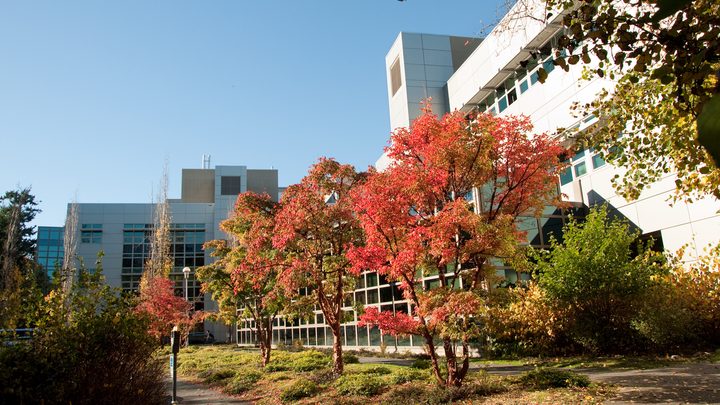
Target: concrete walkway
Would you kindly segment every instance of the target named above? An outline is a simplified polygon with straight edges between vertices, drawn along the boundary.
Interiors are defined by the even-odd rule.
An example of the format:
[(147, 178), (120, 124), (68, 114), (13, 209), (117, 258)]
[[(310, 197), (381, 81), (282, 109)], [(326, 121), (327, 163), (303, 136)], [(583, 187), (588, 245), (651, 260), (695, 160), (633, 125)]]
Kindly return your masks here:
[[(604, 403), (611, 404), (688, 404), (720, 404), (720, 363), (700, 363), (687, 363), (650, 369), (612, 369), (592, 368), (586, 369), (578, 368), (571, 371), (586, 375), (593, 381), (612, 384), (618, 387), (618, 394)], [(490, 374), (507, 375), (516, 375), (533, 368), (532, 366), (517, 366), (498, 363), (485, 367), (477, 367), (487, 370)]]
[(697, 404), (720, 404), (720, 363), (688, 363), (680, 365), (660, 368), (640, 370), (619, 370), (615, 371), (597, 370), (575, 370), (578, 372), (588, 375), (592, 380), (617, 385), (619, 394), (605, 403), (610, 404), (626, 404), (631, 403), (654, 404), (684, 404), (688, 403)]
[[(177, 399), (179, 404), (193, 404), (197, 405), (204, 404), (250, 404), (250, 402), (243, 401), (214, 389), (182, 379), (178, 378), (177, 383)], [(168, 379), (168, 394), (172, 394), (172, 381)]]
[[(685, 363), (650, 369), (632, 369), (576, 368), (571, 371), (586, 375), (593, 381), (612, 384), (618, 387), (617, 395), (606, 402), (608, 404), (684, 404), (688, 403), (697, 404), (720, 404), (720, 363), (697, 362), (699, 363)], [(471, 363), (471, 369), (485, 369), (489, 373), (499, 375), (518, 375), (534, 368), (533, 366), (509, 364), (499, 361), (493, 364), (485, 364)], [(359, 357), (360, 363), (391, 364), (405, 366), (412, 364), (412, 360), (369, 357)]]

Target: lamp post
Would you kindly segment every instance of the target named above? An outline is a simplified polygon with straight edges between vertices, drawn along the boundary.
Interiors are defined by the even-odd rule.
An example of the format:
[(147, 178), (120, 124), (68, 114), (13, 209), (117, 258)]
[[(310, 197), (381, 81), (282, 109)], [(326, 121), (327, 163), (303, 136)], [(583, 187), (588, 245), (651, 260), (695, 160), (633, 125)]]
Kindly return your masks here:
[(180, 334), (177, 325), (175, 325), (172, 330), (171, 335), (171, 346), (170, 369), (172, 381), (172, 393), (171, 404), (174, 405), (178, 404), (177, 397), (177, 355), (179, 351), (180, 343)]
[(184, 267), (182, 271), (184, 275), (184, 296), (186, 301), (190, 301), (188, 299), (188, 278), (191, 271), (192, 270), (188, 267)]

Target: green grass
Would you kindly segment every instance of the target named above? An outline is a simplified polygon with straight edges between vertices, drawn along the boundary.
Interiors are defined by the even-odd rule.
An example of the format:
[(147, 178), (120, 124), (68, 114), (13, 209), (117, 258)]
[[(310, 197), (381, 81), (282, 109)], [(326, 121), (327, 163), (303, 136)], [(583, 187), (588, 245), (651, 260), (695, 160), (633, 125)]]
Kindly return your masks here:
[(512, 359), (493, 359), (475, 358), (471, 358), (470, 361), (471, 363), (483, 365), (503, 365), (520, 366), (524, 365), (533, 364), (538, 360), (534, 358)]

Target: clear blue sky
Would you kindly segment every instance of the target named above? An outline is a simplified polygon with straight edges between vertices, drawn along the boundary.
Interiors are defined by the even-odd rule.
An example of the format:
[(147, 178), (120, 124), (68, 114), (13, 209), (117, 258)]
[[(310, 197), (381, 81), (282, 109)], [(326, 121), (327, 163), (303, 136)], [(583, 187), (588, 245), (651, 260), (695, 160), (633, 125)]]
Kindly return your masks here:
[(388, 140), (389, 128), (384, 57), (399, 31), (475, 36), (496, 17), (498, 0), (430, 0), (240, 1), (0, 1), (0, 193), (21, 186), (31, 186), (43, 210), (34, 224), (62, 225), (67, 204), (76, 194), (78, 202), (148, 202), (161, 177), (164, 161), (168, 160), (170, 198), (179, 198), (181, 168), (200, 168), (202, 153), (212, 154), (212, 165), (245, 165), (251, 168), (278, 168), (281, 185), (296, 183), (319, 156), (333, 157), (363, 170), (375, 162)]

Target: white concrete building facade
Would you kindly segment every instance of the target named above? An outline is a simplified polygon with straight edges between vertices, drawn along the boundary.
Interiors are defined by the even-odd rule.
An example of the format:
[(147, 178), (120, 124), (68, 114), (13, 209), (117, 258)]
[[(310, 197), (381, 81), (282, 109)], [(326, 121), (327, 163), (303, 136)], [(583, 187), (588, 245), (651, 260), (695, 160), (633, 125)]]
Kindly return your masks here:
[[(558, 133), (559, 128), (582, 130), (598, 121), (595, 116), (575, 117), (570, 109), (574, 103), (584, 104), (594, 99), (601, 89), (612, 87), (613, 83), (606, 79), (582, 80), (582, 64), (571, 66), (567, 72), (552, 63), (557, 40), (563, 28), (558, 14), (548, 22), (542, 22), (545, 11), (542, 2), (534, 1), (535, 5), (526, 9), (528, 2), (516, 5), (489, 35), (480, 42), (476, 40), (464, 43), (473, 51), (463, 56), (461, 65), (448, 64), (453, 37), (422, 34), (400, 33), (386, 57), (387, 76), (391, 129), (408, 126), (413, 118), (419, 114), (421, 101), (428, 96), (433, 98), (433, 111), (440, 115), (453, 110), (469, 111), (478, 110), (500, 115), (526, 115), (532, 120), (536, 133)], [(560, 190), (568, 200), (588, 206), (604, 202), (608, 204), (638, 228), (643, 235), (651, 235), (667, 250), (672, 252), (689, 243), (688, 260), (701, 254), (705, 246), (720, 241), (720, 202), (712, 197), (690, 203), (678, 202), (671, 204), (675, 186), (675, 175), (670, 173), (644, 190), (637, 200), (628, 201), (616, 193), (610, 180), (625, 170), (607, 163), (592, 149), (578, 151), (570, 160), (570, 166), (560, 179)], [(537, 69), (542, 66), (549, 74), (544, 83), (539, 83)], [(446, 48), (446, 59), (437, 58), (435, 48)], [(385, 155), (375, 164), (380, 170), (389, 163)], [(393, 63), (404, 67), (398, 74), (393, 72)], [(444, 63), (445, 70), (436, 68), (437, 63)], [(424, 72), (427, 81), (419, 80)], [(539, 54), (536, 60), (531, 53)]]

